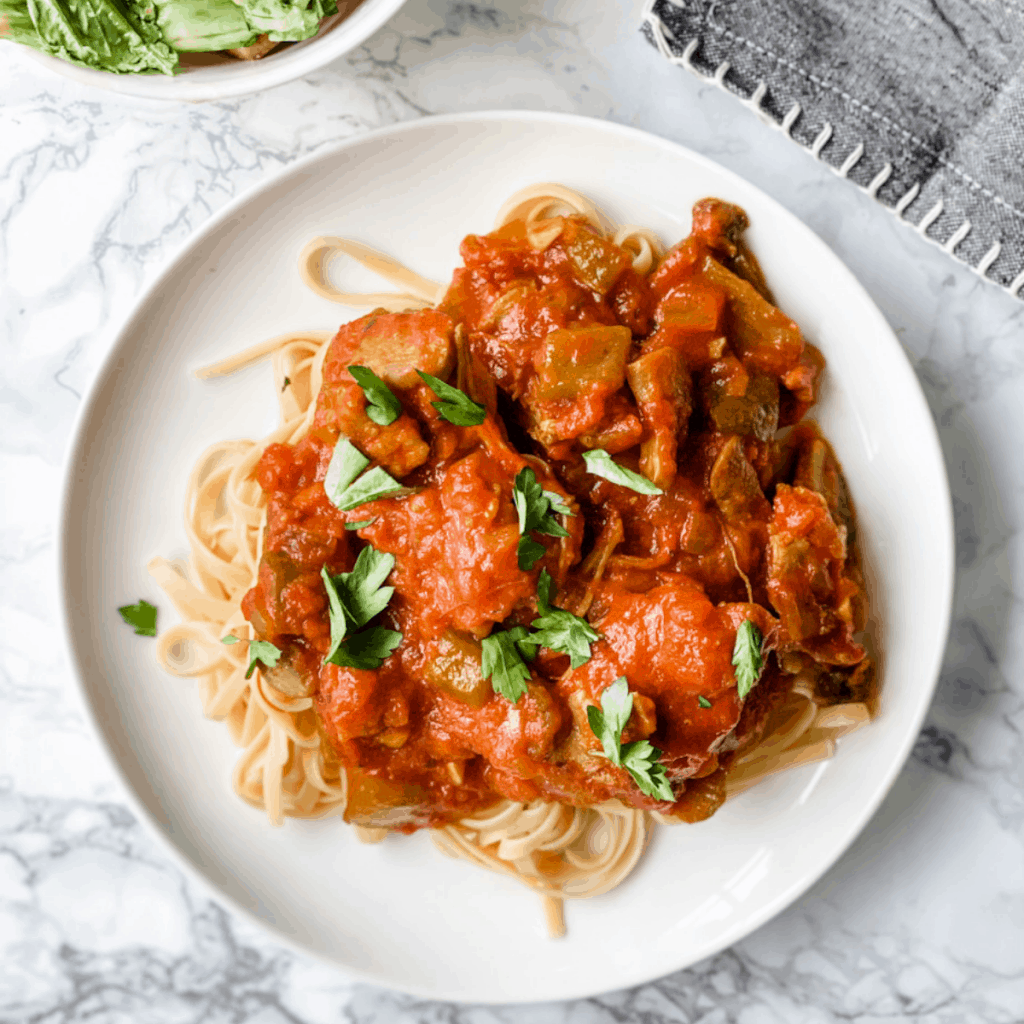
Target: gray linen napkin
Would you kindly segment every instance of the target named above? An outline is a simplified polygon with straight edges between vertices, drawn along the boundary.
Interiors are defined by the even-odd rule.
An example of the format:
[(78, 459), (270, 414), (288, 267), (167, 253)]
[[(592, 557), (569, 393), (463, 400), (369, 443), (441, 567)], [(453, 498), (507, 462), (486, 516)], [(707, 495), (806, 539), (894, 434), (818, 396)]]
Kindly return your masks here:
[(1024, 0), (650, 0), (645, 10), (644, 32), (666, 58), (734, 92), (840, 175), (851, 180), (946, 251), (1019, 297), (1024, 287)]

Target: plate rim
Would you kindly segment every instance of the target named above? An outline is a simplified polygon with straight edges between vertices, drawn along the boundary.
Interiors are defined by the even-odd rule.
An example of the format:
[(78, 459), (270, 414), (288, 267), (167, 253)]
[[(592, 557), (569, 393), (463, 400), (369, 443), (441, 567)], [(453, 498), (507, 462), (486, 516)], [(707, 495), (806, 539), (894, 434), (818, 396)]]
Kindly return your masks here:
[[(512, 1005), (588, 998), (645, 984), (719, 954), (766, 924), (799, 899), (831, 869), (858, 838), (892, 788), (910, 754), (934, 695), (951, 627), (956, 570), (954, 518), (947, 466), (936, 423), (916, 372), (886, 318), (851, 269), (810, 226), (762, 188), (714, 160), (683, 145), (642, 129), (587, 116), (558, 112), (498, 109), (426, 116), (350, 136), (279, 168), (229, 201), (181, 242), (135, 299), (126, 315), (106, 332), (112, 340), (84, 393), (75, 417), (65, 454), (60, 487), (56, 571), (60, 593), (59, 620), (64, 653), (74, 681), (74, 694), (92, 737), (105, 757), (131, 811), (180, 871), (214, 901), (231, 909), (294, 954), (312, 958), (342, 973), (350, 980), (433, 1000), (478, 1005)], [(136, 792), (88, 698), (85, 668), (76, 650), (71, 627), (72, 611), (67, 583), (69, 572), (69, 532), (74, 512), (70, 502), (78, 456), (87, 442), (84, 426), (92, 417), (102, 384), (116, 367), (120, 350), (143, 310), (180, 267), (192, 248), (241, 211), (253, 199), (288, 177), (375, 139), (430, 128), (477, 122), (504, 122), (532, 122), (546, 126), (570, 125), (625, 139), (641, 139), (698, 164), (757, 193), (760, 200), (788, 219), (796, 220), (846, 270), (849, 285), (876, 315), (887, 342), (906, 366), (914, 389), (910, 392), (923, 413), (942, 477), (944, 500), (936, 511), (946, 536), (943, 611), (919, 703), (899, 750), (859, 814), (849, 822), (839, 841), (817, 868), (784, 889), (758, 911), (742, 919), (694, 960), (687, 959), (666, 971), (638, 970), (602, 989), (567, 987), (560, 995), (509, 997), (489, 1001), (410, 984), (382, 981), (372, 971), (340, 962), (292, 937), (216, 886), (172, 841)]]

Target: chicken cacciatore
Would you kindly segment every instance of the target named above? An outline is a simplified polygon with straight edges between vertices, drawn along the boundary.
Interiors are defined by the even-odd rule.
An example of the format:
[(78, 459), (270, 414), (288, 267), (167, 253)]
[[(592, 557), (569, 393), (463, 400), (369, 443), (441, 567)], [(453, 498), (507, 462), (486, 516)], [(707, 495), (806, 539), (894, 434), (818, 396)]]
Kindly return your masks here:
[[(634, 267), (634, 253), (602, 236), (581, 217), (550, 218), (542, 245), (522, 221), (462, 241), (462, 264), (437, 308), (397, 313), (377, 311), (343, 326), (328, 348), (312, 431), (298, 445), (269, 444), (258, 465), (258, 479), (269, 500), (259, 579), (242, 604), (257, 637), (276, 645), (282, 657), (263, 674), (281, 693), (313, 697), (325, 747), (349, 775), (348, 821), (409, 831), (456, 820), (500, 800), (551, 800), (587, 808), (611, 799), (692, 822), (708, 816), (723, 802), (729, 763), (758, 741), (768, 716), (800, 680), (820, 704), (871, 700), (875, 675), (858, 637), (868, 618), (851, 502), (833, 450), (805, 414), (813, 405), (825, 360), (774, 302), (764, 275), (744, 239), (745, 212), (718, 199), (704, 199), (694, 206), (692, 233), (642, 274)], [(351, 578), (366, 547), (382, 560), (393, 592), (376, 619), (396, 641), (370, 663), (328, 657), (337, 647), (329, 579)], [(625, 677), (632, 699), (620, 741), (649, 741), (669, 787), (653, 794), (604, 752), (590, 715), (610, 686)], [(340, 442), (347, 441), (399, 488), (343, 509), (324, 483)], [(735, 657), (741, 628), (760, 642), (756, 686), (739, 686)], [(390, 415), (374, 407), (371, 378), (394, 398)], [(446, 414), (444, 398), (455, 388), (472, 416)], [(519, 672), (515, 701), (496, 682), (501, 671)]]

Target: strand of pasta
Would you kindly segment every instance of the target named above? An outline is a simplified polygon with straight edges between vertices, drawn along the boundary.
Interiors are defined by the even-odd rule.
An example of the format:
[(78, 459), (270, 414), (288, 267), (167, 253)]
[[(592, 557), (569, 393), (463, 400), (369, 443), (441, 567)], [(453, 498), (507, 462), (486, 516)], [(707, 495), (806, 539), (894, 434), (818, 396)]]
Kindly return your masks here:
[(285, 816), (319, 817), (344, 810), (347, 791), (345, 774), (332, 765), (321, 745), (311, 698), (289, 698), (268, 687), (258, 670), (247, 679), (247, 644), (223, 645), (220, 639), (230, 633), (244, 640), (252, 638), (251, 627), (242, 614), (240, 600), (256, 579), (262, 547), (266, 499), (253, 474), (265, 446), (274, 441), (297, 442), (310, 429), (331, 332), (313, 331), (285, 334), (197, 372), (203, 379), (230, 372), (271, 356), (282, 424), (261, 442), (231, 441), (213, 445), (199, 458), (186, 488), (185, 519), (192, 554), (185, 574), (165, 559), (153, 558), (148, 570), (174, 603), (184, 621), (162, 633), (157, 642), (157, 659), (174, 675), (199, 678), (204, 712), (208, 717), (228, 722), (234, 741), (243, 748), (232, 775), (235, 792), (252, 805), (264, 808), (272, 822), (279, 825)]
[[(322, 297), (341, 304), (352, 306), (380, 307), (392, 312), (437, 305), (444, 293), (444, 287), (419, 275), (387, 255), (355, 241), (333, 236), (321, 236), (308, 243), (301, 254), (299, 263), (302, 279), (310, 289)], [(352, 293), (338, 290), (327, 279), (328, 266), (340, 254), (346, 255), (405, 291), (398, 293)]]

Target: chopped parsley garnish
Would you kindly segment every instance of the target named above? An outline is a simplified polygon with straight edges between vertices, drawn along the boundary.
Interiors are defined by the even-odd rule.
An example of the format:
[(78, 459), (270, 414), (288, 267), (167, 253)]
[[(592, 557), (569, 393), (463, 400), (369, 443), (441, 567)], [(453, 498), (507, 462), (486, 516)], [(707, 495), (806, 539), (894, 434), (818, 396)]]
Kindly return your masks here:
[(662, 753), (645, 739), (625, 744), (621, 744), (621, 735), (632, 713), (633, 697), (625, 677), (620, 677), (601, 693), (601, 707), (591, 706), (587, 708), (588, 721), (592, 731), (602, 744), (603, 753), (613, 764), (626, 769), (644, 794), (660, 800), (673, 802), (675, 798), (664, 767), (658, 760)]
[(332, 578), (335, 588), (343, 604), (348, 621), (357, 628), (364, 626), (374, 617), (386, 608), (394, 592), (394, 587), (383, 585), (395, 565), (395, 558), (393, 554), (378, 551), (369, 544), (360, 551), (352, 571)]
[(531, 571), (538, 560), (543, 557), (546, 551), (544, 545), (534, 540), (528, 535), (522, 535), (519, 540), (517, 550), (517, 560), (519, 568), (524, 571)]
[(741, 700), (745, 698), (757, 683), (764, 666), (762, 651), (763, 635), (751, 620), (745, 620), (737, 631), (732, 660), (735, 671), (738, 693)]
[(401, 403), (383, 380), (368, 367), (357, 365), (346, 367), (363, 392), (367, 402), (366, 413), (370, 420), (379, 425), (386, 426), (398, 419), (402, 411)]
[[(247, 679), (251, 677), (258, 663), (270, 668), (275, 668), (283, 653), (277, 646), (268, 641), (254, 640), (248, 642), (249, 662), (245, 678)], [(222, 644), (231, 645), (240, 642), (240, 638), (229, 635), (221, 639)]]
[(623, 675), (601, 693), (601, 707), (587, 706), (587, 716), (592, 732), (600, 741), (606, 757), (617, 765), (621, 765), (621, 735), (632, 713), (633, 699), (626, 679)]
[(481, 645), (482, 650), (481, 673), (484, 678), (490, 678), (494, 692), (514, 704), (526, 693), (531, 674), (525, 662), (536, 654), (536, 645), (531, 634), (521, 625), (492, 634), (482, 640)]
[(547, 614), (551, 609), (551, 603), (556, 593), (556, 588), (553, 579), (545, 569), (542, 569), (538, 577), (537, 587), (538, 605), (538, 611), (542, 614)]
[(285, 377), (282, 386), (281, 390), (282, 392), (291, 385), (290, 377)]
[(557, 521), (556, 514), (569, 515), (573, 514), (565, 504), (561, 496), (554, 492), (544, 490), (539, 483), (532, 468), (526, 467), (519, 472), (514, 480), (513, 498), (518, 514), (521, 537), (518, 548), (518, 562), (520, 570), (529, 571), (545, 552), (545, 547), (528, 536), (531, 531), (557, 537), (569, 536), (568, 531)]
[[(364, 669), (377, 669), (402, 640), (402, 633), (377, 626), (361, 629), (387, 607), (394, 592), (394, 587), (382, 586), (396, 563), (393, 554), (380, 552), (369, 545), (361, 550), (352, 571), (332, 577), (325, 565), (320, 572), (328, 596), (331, 637), (331, 646), (324, 661), (342, 666)], [(363, 632), (349, 633), (354, 629)]]
[(462, 391), (427, 373), (417, 370), (420, 377), (441, 401), (431, 403), (443, 420), (459, 426), (475, 426), (483, 423), (486, 416), (486, 410), (484, 406), (474, 401)]
[(622, 750), (622, 765), (630, 774), (642, 792), (656, 799), (674, 802), (675, 797), (664, 767), (660, 762), (662, 751), (652, 745), (647, 739), (623, 745)]
[(282, 651), (269, 641), (257, 641), (250, 641), (249, 648), (249, 663), (245, 678), (251, 677), (258, 662), (269, 668), (275, 667), (282, 655)]
[(155, 637), (157, 633), (156, 626), (158, 608), (141, 599), (137, 604), (122, 606), (117, 609), (125, 623), (133, 627), (136, 635)]
[(645, 477), (616, 463), (607, 451), (599, 448), (583, 452), (583, 457), (589, 473), (598, 476), (642, 494), (654, 495), (664, 493), (661, 488)]
[(554, 514), (572, 515), (571, 510), (565, 505), (562, 497), (556, 493), (542, 489), (532, 468), (526, 467), (517, 474), (514, 481), (513, 497), (519, 518), (519, 527), (522, 534), (535, 530), (548, 535), (562, 537), (569, 535), (556, 518)]
[(403, 637), (402, 633), (382, 627), (371, 627), (347, 638), (327, 661), (340, 666), (367, 670), (378, 669), (383, 662), (399, 645)]
[(356, 531), (372, 525), (378, 517), (372, 517), (368, 519), (349, 522), (345, 523), (345, 529), (349, 531)]
[(340, 437), (333, 452), (324, 481), (324, 489), (331, 502), (340, 508), (342, 496), (348, 488), (370, 464), (370, 459), (364, 455), (346, 438)]
[(347, 511), (381, 498), (401, 492), (406, 493), (407, 489), (382, 468), (378, 466), (368, 471), (344, 490), (336, 504), (340, 510)]
[(698, 695), (698, 705), (702, 708), (707, 709), (712, 707), (712, 703), (709, 699), (702, 695)]
[(341, 437), (335, 447), (323, 484), (327, 497), (339, 510), (346, 511), (386, 496), (405, 491), (404, 487), (380, 466), (364, 472), (371, 461), (345, 438)]
[(550, 603), (554, 596), (554, 583), (548, 572), (542, 568), (538, 581), (538, 610), (541, 614), (531, 624), (535, 631), (529, 636), (532, 642), (569, 656), (571, 667), (575, 669), (587, 662), (591, 658), (590, 644), (601, 639), (601, 635), (594, 630), (586, 620), (562, 609), (552, 607)]

